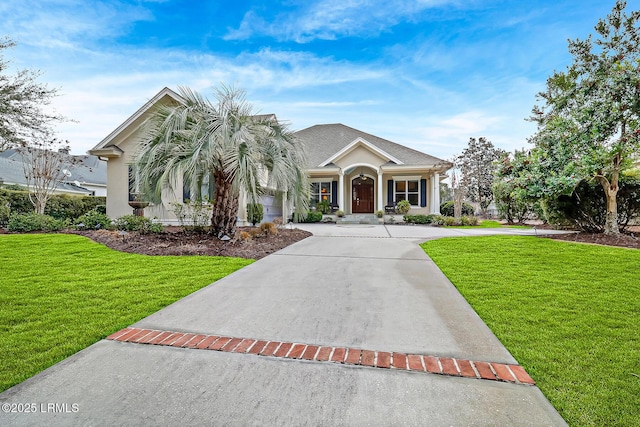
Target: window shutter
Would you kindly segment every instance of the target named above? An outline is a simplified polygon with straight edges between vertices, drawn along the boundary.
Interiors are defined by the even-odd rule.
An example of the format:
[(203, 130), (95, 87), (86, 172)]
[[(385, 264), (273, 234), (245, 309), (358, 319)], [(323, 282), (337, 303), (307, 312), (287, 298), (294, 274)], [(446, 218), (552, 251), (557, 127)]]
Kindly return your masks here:
[(425, 179), (421, 179), (420, 182), (420, 206), (422, 207), (426, 207), (427, 205), (427, 180)]
[(183, 198), (182, 196), (183, 203), (186, 203), (186, 201), (191, 199), (190, 184), (186, 177), (183, 177)]
[(337, 205), (338, 203), (338, 182), (336, 181), (332, 181), (331, 188), (331, 204), (333, 205)]
[(394, 205), (393, 194), (393, 190), (394, 182), (393, 180), (389, 180), (387, 181), (388, 193), (388, 199), (387, 204), (390, 205)]
[(215, 198), (215, 178), (213, 173), (210, 173), (209, 178), (208, 196), (210, 203), (213, 203)]

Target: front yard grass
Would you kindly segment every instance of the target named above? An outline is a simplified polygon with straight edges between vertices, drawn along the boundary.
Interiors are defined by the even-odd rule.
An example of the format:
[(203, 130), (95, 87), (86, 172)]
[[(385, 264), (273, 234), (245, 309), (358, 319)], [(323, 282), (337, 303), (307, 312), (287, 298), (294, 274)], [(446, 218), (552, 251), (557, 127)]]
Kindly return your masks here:
[(478, 228), (519, 228), (528, 229), (532, 226), (522, 225), (505, 225), (498, 221), (492, 220), (481, 220), (479, 224), (475, 226), (448, 226), (447, 228), (473, 229)]
[(640, 251), (628, 249), (571, 243), (531, 237), (510, 236), (441, 239), (423, 243), (422, 247), (451, 281), (510, 352), (534, 379), (541, 390), (570, 425), (614, 425), (625, 426), (638, 425), (640, 411)]
[(185, 296), (249, 264), (251, 260), (236, 258), (193, 256), (186, 257), (146, 256), (116, 252), (81, 236), (58, 234), (31, 234), (27, 235), (0, 235), (0, 262), (2, 273), (0, 277), (0, 391), (7, 389), (120, 329), (134, 323)]

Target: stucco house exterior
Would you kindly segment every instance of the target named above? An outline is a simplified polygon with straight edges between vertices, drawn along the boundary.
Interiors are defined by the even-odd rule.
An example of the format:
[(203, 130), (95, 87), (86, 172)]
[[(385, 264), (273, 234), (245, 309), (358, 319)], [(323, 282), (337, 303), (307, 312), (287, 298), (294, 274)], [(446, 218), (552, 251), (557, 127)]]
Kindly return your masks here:
[[(325, 200), (331, 204), (335, 210), (341, 210), (346, 214), (370, 214), (390, 207), (400, 200), (407, 199), (412, 203), (411, 213), (439, 213), (439, 183), (451, 163), (429, 155), (341, 124), (314, 125), (294, 133), (305, 145), (309, 161), (306, 167), (311, 183), (311, 194), (312, 204)], [(132, 160), (139, 142), (138, 136), (142, 126), (156, 105), (181, 103), (181, 97), (169, 88), (164, 88), (93, 148), (89, 153), (107, 161), (107, 183), (108, 189), (107, 214), (113, 218), (132, 213), (132, 208), (129, 204), (135, 191), (131, 188)], [(181, 182), (176, 182), (163, 195), (163, 203), (159, 206), (150, 206), (144, 209), (145, 216), (156, 217), (165, 224), (176, 224), (178, 220), (173, 213), (172, 204), (189, 198), (188, 191)], [(282, 205), (277, 196), (277, 189), (271, 189), (270, 196), (265, 196), (261, 202), (265, 207), (265, 222), (277, 216), (288, 217), (292, 207)], [(246, 225), (246, 206), (242, 196), (237, 220), (240, 225)], [(204, 188), (203, 193), (213, 194), (212, 188)]]
[(308, 158), (307, 170), (312, 184), (312, 201), (328, 200), (333, 205), (347, 214), (369, 214), (393, 206), (398, 202), (405, 199), (411, 202), (411, 214), (439, 213), (439, 184), (445, 173), (452, 166), (449, 162), (367, 133), (341, 124), (327, 124), (314, 126), (296, 132), (296, 136), (306, 143)]

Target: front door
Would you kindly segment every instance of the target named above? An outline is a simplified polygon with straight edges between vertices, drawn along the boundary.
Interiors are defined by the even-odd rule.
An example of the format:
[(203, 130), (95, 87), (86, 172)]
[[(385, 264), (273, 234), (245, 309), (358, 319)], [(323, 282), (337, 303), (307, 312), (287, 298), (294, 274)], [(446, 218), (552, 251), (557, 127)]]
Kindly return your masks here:
[(372, 178), (362, 178), (358, 177), (352, 181), (352, 213), (374, 213), (374, 183)]

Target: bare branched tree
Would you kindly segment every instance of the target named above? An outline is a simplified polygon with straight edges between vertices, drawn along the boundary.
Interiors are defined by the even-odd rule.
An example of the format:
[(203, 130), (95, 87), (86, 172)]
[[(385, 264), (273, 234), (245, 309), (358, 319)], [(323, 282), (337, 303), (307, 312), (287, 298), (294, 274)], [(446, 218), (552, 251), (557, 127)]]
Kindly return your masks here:
[(36, 213), (43, 214), (48, 200), (55, 191), (58, 185), (64, 181), (69, 175), (68, 169), (76, 162), (75, 158), (69, 155), (69, 145), (68, 141), (54, 140), (37, 140), (27, 146), (16, 149), (22, 156), (24, 172), (29, 190), (29, 198), (34, 207)]

